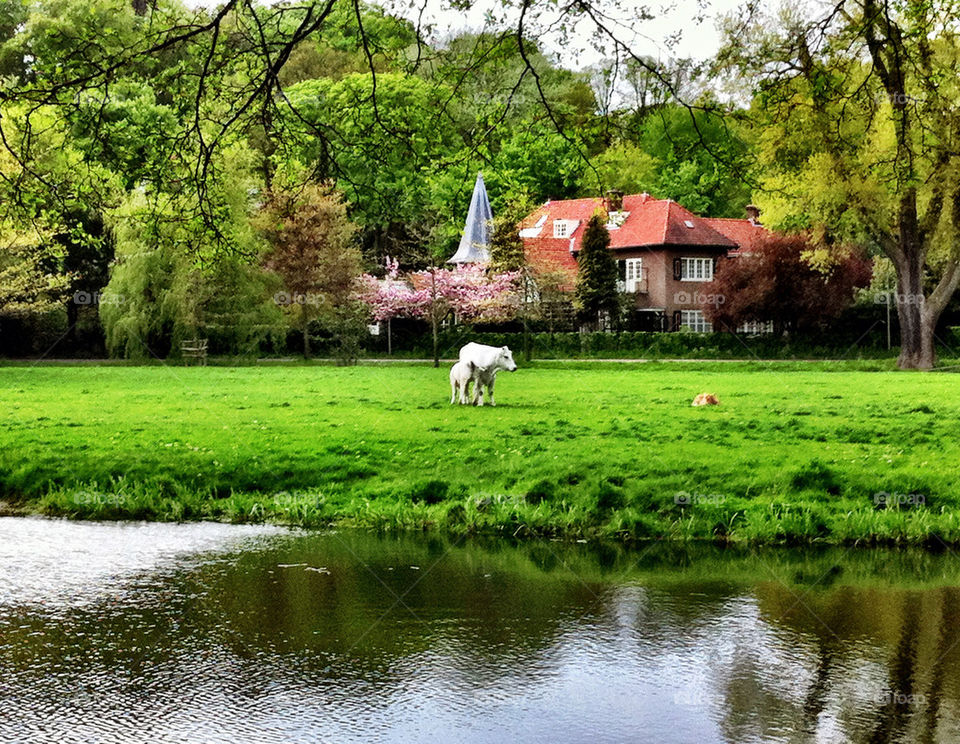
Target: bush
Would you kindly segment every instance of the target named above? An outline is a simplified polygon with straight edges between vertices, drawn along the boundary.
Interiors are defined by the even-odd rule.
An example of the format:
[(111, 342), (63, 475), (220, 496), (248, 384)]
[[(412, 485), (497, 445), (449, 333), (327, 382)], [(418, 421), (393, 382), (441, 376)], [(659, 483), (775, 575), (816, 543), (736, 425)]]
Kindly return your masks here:
[(422, 502), (430, 505), (439, 503), (445, 500), (450, 486), (446, 481), (440, 480), (431, 480), (419, 484), (414, 487), (410, 495), (413, 502)]
[(810, 490), (823, 492), (833, 495), (840, 493), (840, 485), (833, 470), (819, 460), (814, 459), (794, 472), (791, 481), (792, 487), (799, 490)]
[(594, 493), (596, 510), (604, 512), (622, 507), (624, 503), (624, 491), (605, 481), (600, 483)]
[[(897, 356), (898, 349), (886, 349), (883, 331), (871, 332), (858, 341), (839, 334), (782, 338), (770, 336), (743, 337), (727, 333), (700, 334), (635, 331), (615, 333), (530, 333), (531, 355), (536, 359), (590, 358), (711, 359), (777, 359), (853, 357), (884, 358)], [(470, 341), (495, 346), (508, 346), (517, 354), (525, 347), (522, 332), (477, 331), (466, 325), (442, 331), (439, 338), (440, 357), (455, 358), (461, 346)], [(408, 327), (402, 335), (395, 334), (393, 340), (393, 354), (423, 358), (432, 357), (432, 340), (425, 326), (420, 333)], [(378, 337), (368, 337), (364, 345), (368, 353), (378, 355), (386, 353), (386, 340), (382, 334)], [(851, 346), (856, 346), (856, 352), (851, 352)]]
[(528, 504), (537, 505), (544, 501), (551, 500), (555, 494), (555, 484), (546, 479), (543, 479), (534, 484), (526, 493), (524, 498)]

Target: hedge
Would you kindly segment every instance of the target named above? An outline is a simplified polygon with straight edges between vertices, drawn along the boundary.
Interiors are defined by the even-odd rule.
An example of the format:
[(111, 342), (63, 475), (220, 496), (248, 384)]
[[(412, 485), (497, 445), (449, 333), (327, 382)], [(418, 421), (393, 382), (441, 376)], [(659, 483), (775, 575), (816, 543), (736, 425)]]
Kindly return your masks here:
[[(568, 358), (615, 358), (764, 359), (821, 358), (884, 358), (897, 356), (898, 348), (887, 350), (878, 338), (869, 337), (858, 344), (831, 343), (826, 338), (778, 338), (770, 336), (745, 337), (728, 333), (699, 334), (682, 332), (674, 333), (636, 332), (607, 333), (532, 333), (529, 338), (533, 358), (545, 359)], [(439, 348), (441, 358), (455, 357), (460, 347), (470, 341), (496, 346), (508, 345), (519, 358), (525, 342), (522, 333), (478, 331), (465, 326), (441, 332)], [(406, 338), (394, 343), (394, 354), (399, 356), (429, 358), (433, 354), (431, 337), (427, 335), (414, 338)], [(372, 355), (379, 355), (383, 344), (379, 341), (367, 350)]]

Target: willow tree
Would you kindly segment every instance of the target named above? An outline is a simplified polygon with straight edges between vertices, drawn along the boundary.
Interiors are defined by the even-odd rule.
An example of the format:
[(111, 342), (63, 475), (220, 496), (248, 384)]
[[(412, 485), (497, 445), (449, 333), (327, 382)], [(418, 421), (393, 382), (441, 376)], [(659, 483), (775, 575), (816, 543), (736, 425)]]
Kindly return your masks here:
[(728, 43), (720, 62), (754, 82), (752, 114), (760, 129), (758, 150), (769, 225), (784, 228), (812, 228), (826, 245), (853, 239), (888, 255), (897, 271), (897, 308), (901, 330), (900, 369), (929, 369), (936, 365), (936, 323), (960, 281), (960, 64), (960, 3), (948, 0), (857, 0), (827, 5), (821, 15), (812, 17), (807, 9), (783, 14), (776, 20), (748, 14), (728, 23)]

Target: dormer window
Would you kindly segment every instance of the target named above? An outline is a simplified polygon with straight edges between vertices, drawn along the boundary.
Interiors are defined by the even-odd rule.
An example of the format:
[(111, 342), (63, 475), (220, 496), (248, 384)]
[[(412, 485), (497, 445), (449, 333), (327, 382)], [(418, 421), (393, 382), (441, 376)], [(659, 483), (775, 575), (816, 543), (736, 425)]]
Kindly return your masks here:
[(620, 211), (612, 211), (608, 213), (608, 221), (606, 226), (608, 230), (615, 230), (621, 227), (629, 216), (630, 212)]
[(549, 217), (545, 214), (540, 216), (536, 223), (531, 227), (521, 229), (520, 234), (521, 238), (528, 238), (539, 237), (542, 229)]
[(555, 220), (553, 223), (553, 238), (564, 238), (568, 237), (570, 225), (569, 221), (563, 220)]

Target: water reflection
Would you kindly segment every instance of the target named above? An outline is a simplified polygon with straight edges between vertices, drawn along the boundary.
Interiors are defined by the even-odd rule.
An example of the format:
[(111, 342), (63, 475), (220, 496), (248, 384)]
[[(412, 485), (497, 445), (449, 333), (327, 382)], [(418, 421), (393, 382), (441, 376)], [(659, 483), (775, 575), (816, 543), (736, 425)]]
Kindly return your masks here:
[(951, 554), (869, 551), (728, 551), (657, 546), (640, 551), (543, 541), (451, 540), (435, 536), (393, 538), (346, 532), (322, 534), (216, 525), (100, 525), (2, 519), (0, 537), (0, 741), (102, 742), (443, 741), (947, 742), (959, 739), (960, 561)]

